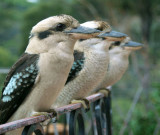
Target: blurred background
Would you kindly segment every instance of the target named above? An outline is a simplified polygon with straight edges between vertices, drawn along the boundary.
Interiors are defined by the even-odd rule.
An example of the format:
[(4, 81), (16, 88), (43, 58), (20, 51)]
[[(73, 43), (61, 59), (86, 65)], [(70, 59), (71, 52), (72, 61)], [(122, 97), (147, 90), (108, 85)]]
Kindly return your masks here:
[(59, 14), (67, 14), (71, 15), (80, 21), (80, 23), (91, 20), (103, 20), (109, 22), (115, 30), (128, 34), (133, 40), (144, 44), (144, 48), (139, 51), (132, 53), (130, 57), (130, 64), (128, 70), (120, 81), (112, 87), (112, 103), (113, 125), (113, 133), (116, 135), (160, 135), (160, 78), (160, 59), (159, 46), (160, 40), (160, 0), (133, 0), (135, 1), (127, 0), (1, 0), (0, 3), (0, 89), (2, 89), (7, 70), (11, 67), (18, 58), (24, 51), (28, 43), (28, 39), (31, 28), (42, 19)]

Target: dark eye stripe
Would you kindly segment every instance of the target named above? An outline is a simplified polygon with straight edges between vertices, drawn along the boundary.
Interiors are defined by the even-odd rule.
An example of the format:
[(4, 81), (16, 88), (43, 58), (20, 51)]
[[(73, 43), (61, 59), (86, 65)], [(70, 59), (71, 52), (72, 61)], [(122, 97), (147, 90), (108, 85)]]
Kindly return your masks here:
[(85, 39), (79, 39), (80, 42), (87, 40)]
[(38, 37), (40, 40), (48, 37), (51, 33), (50, 31), (43, 31), (45, 32), (40, 32), (38, 35)]

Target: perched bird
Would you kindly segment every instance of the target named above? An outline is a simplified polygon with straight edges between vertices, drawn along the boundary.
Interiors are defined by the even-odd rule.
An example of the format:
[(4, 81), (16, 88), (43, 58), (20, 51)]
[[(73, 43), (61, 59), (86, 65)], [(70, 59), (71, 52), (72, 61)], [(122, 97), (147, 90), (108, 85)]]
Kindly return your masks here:
[[(116, 32), (112, 31), (111, 30), (110, 26), (106, 23), (101, 21), (90, 21), (80, 25), (82, 26), (89, 27), (98, 29), (99, 30), (104, 30), (106, 33), (108, 30), (108, 39), (106, 40), (99, 38), (93, 38), (85, 40), (78, 40), (75, 45), (74, 52), (74, 57), (75, 59), (71, 69), (65, 86), (58, 96), (55, 102), (53, 103), (52, 108), (63, 106), (69, 104), (72, 100), (72, 104), (73, 103), (81, 102), (83, 105), (85, 109), (89, 107), (85, 104), (88, 102), (84, 99), (88, 93), (98, 85), (98, 84), (103, 78), (107, 70), (109, 60), (109, 56), (108, 52), (109, 48), (112, 43), (112, 42), (117, 41), (122, 37), (126, 36), (126, 34)], [(81, 99), (83, 100), (78, 100)]]
[[(29, 43), (24, 54), (20, 58), (12, 67), (6, 78), (2, 92), (2, 96), (0, 102), (0, 124), (11, 121), (16, 120), (30, 116), (41, 115), (47, 115), (53, 102), (55, 101), (56, 97), (65, 84), (67, 77), (74, 60), (73, 53), (74, 45), (77, 39), (83, 39), (92, 37), (95, 35), (99, 34), (99, 30), (89, 28), (80, 26), (79, 22), (71, 16), (67, 15), (59, 15), (50, 17), (41, 21), (36, 25), (32, 28)], [(18, 132), (6, 133), (9, 134), (21, 134)]]
[[(126, 71), (128, 67), (129, 61), (128, 59), (131, 52), (139, 49), (142, 48), (143, 45), (141, 43), (133, 42), (132, 40), (131, 42), (129, 37), (126, 37), (125, 39), (120, 42), (117, 42), (113, 43), (109, 51), (109, 57), (110, 57), (109, 61), (109, 65), (106, 73), (104, 78), (103, 79), (99, 84), (92, 92), (97, 92), (95, 91), (102, 90), (100, 91), (107, 89), (105, 88), (114, 84), (121, 79), (123, 75)], [(101, 37), (105, 38), (106, 34), (103, 34), (99, 37)]]

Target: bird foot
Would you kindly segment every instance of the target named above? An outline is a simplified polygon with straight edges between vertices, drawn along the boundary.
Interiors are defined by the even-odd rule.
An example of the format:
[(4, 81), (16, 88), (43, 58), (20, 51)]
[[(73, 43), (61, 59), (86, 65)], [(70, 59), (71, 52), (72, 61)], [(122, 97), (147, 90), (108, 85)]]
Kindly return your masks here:
[[(48, 110), (50, 111), (44, 112), (33, 112), (31, 116), (38, 116), (43, 115), (48, 118), (55, 117), (57, 116), (57, 112), (53, 109)], [(51, 113), (52, 113), (52, 115), (48, 114)]]
[(57, 115), (57, 113), (54, 109), (50, 109), (46, 112), (51, 113), (52, 113), (52, 114), (55, 118)]
[(85, 109), (85, 113), (86, 112), (90, 110), (90, 105), (88, 100), (84, 98), (85, 99), (77, 100), (72, 100), (71, 102), (72, 104), (81, 103), (84, 109)]
[(43, 126), (47, 126), (51, 123), (56, 123), (57, 121), (57, 117), (53, 117), (55, 118), (44, 120), (46, 121), (41, 122), (42, 127)]
[(105, 97), (108, 97), (110, 90), (108, 89), (101, 89), (97, 92), (104, 94)]
[(47, 116), (48, 114), (48, 112), (35, 112), (31, 115), (34, 116), (38, 116), (42, 115)]
[[(44, 121), (41, 123), (43, 127), (44, 126), (48, 125), (49, 122), (50, 124), (50, 122), (52, 118), (52, 117), (57, 117), (57, 112), (53, 109), (48, 110), (50, 111), (44, 112), (33, 112), (31, 116), (38, 116), (43, 115), (48, 118), (48, 119)], [(51, 113), (53, 114), (50, 114)], [(56, 119), (57, 119), (58, 118), (56, 118)], [(56, 120), (55, 121), (56, 123)]]
[(41, 123), (42, 126), (47, 126), (51, 121), (51, 119), (48, 119), (42, 122)]

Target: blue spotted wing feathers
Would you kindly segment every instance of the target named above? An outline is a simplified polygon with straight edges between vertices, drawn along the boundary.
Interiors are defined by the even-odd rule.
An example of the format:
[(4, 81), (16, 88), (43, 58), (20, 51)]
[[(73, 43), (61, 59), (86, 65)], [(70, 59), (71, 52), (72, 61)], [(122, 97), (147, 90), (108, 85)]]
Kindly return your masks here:
[(73, 80), (79, 73), (82, 69), (84, 65), (85, 58), (84, 57), (84, 53), (79, 51), (76, 51), (75, 49), (74, 54), (74, 62), (71, 69), (69, 73), (69, 75), (67, 79), (66, 84)]
[(33, 86), (38, 73), (37, 60), (38, 62), (39, 55), (35, 54), (30, 54), (24, 53), (20, 58), (12, 67), (6, 78), (6, 81), (4, 82), (4, 86), (2, 90), (2, 96), (0, 102), (0, 124), (6, 123), (9, 118), (10, 118), (20, 105), (29, 93), (32, 87)]

